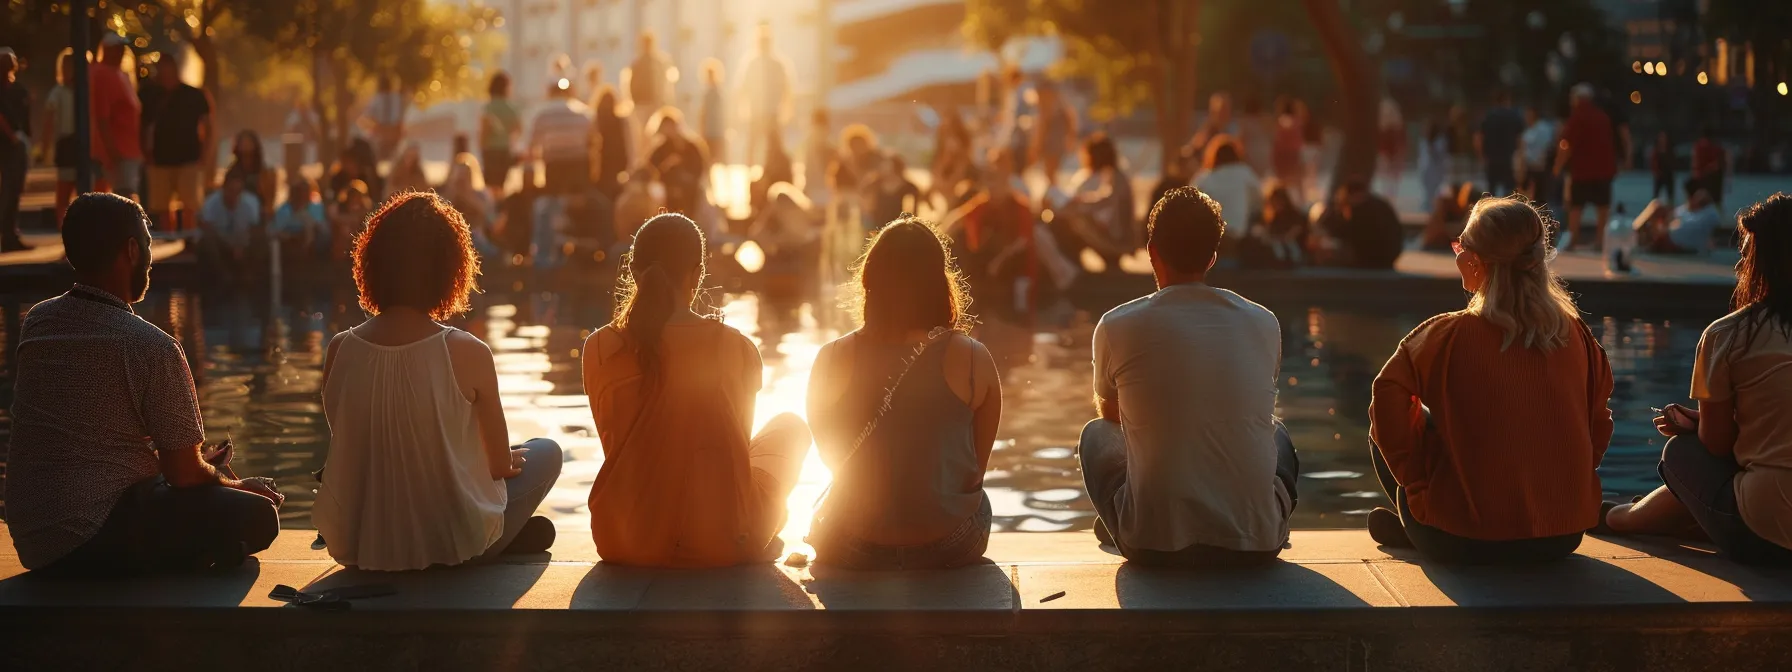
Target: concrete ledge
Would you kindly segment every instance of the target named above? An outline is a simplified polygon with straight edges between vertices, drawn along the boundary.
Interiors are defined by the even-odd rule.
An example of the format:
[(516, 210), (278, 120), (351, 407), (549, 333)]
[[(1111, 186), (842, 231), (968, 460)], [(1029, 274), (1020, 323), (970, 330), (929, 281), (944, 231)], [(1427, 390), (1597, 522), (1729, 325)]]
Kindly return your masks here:
[[(0, 556), (0, 669), (240, 667), (243, 660), (271, 669), (588, 669), (600, 667), (1055, 669), (1171, 666), (1204, 669), (1778, 669), (1792, 652), (1792, 572), (1749, 569), (1717, 559), (1704, 550), (1657, 541), (1589, 539), (1576, 557), (1552, 565), (1503, 568), (1445, 568), (1383, 551), (1359, 531), (1298, 531), (1282, 562), (1261, 569), (1199, 573), (1136, 568), (1097, 548), (1089, 533), (997, 534), (986, 565), (940, 572), (855, 572), (768, 564), (692, 572), (619, 567), (599, 563), (587, 537), (568, 532), (551, 553), (488, 566), (393, 574), (344, 570), (308, 547), (311, 532), (293, 529), (257, 560), (230, 572), (123, 581), (73, 581), (24, 575), (11, 555)], [(393, 583), (400, 594), (359, 601), (352, 612), (325, 613), (281, 606), (265, 598), (275, 583), (318, 589), (373, 582)]]

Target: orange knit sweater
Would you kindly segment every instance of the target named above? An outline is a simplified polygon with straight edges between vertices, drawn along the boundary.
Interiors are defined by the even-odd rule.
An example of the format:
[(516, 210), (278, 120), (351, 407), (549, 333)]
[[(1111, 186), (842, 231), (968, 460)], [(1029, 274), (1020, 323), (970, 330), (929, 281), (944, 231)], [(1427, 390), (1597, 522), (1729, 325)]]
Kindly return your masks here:
[[(1566, 344), (1548, 352), (1515, 344), (1502, 352), (1503, 330), (1477, 315), (1456, 311), (1427, 320), (1404, 339), (1374, 382), (1370, 433), (1407, 496), (1412, 515), (1419, 522), (1459, 536), (1485, 540), (1510, 540), (1555, 536), (1585, 531), (1596, 525), (1602, 492), (1596, 469), (1612, 438), (1613, 422), (1607, 404), (1614, 385), (1607, 357), (1586, 326), (1579, 323)], [(1431, 428), (1426, 428), (1425, 409), (1431, 412)]]

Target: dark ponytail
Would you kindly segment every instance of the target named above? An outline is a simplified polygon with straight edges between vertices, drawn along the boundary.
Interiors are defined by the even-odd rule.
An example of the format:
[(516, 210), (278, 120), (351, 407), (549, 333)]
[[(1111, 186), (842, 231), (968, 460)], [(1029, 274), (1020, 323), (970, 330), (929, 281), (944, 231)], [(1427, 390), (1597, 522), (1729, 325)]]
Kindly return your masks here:
[(677, 311), (687, 307), (691, 297), (678, 297), (674, 278), (693, 271), (700, 286), (704, 273), (705, 246), (701, 232), (691, 220), (679, 214), (662, 214), (649, 219), (637, 232), (626, 262), (626, 273), (622, 278), (613, 324), (635, 347), (643, 377), (649, 386), (656, 386), (662, 377), (662, 338), (666, 324)]

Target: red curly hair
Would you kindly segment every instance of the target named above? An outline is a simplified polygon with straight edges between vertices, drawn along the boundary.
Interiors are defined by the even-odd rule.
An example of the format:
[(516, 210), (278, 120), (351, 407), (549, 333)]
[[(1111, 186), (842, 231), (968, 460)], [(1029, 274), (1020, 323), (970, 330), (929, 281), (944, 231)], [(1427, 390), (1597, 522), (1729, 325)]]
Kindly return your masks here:
[(365, 226), (353, 243), (353, 270), (361, 306), (370, 316), (400, 306), (424, 311), (432, 320), (443, 320), (470, 310), (469, 295), (476, 290), (481, 263), (472, 243), (469, 225), (451, 203), (433, 193), (412, 191), (396, 195), (378, 207), (368, 218)]

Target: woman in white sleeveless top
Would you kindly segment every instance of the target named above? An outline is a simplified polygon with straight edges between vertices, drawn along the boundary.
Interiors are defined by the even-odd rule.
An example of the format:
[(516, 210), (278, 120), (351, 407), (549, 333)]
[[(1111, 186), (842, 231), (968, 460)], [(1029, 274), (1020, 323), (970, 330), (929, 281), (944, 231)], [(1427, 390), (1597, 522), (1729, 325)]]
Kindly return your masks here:
[(373, 214), (354, 248), (354, 271), (362, 307), (372, 318), (335, 337), (327, 348), (322, 396), (333, 439), (312, 516), (333, 558), (344, 565), (371, 570), (411, 570), (491, 558), (503, 552), (541, 552), (551, 545), (555, 530), (545, 518), (531, 517), (561, 472), (561, 451), (554, 442), (539, 438), (514, 449), (509, 445), (492, 353), (478, 337), (436, 322), (466, 311), (479, 267), (466, 222), (446, 201), (429, 192), (396, 196)]

